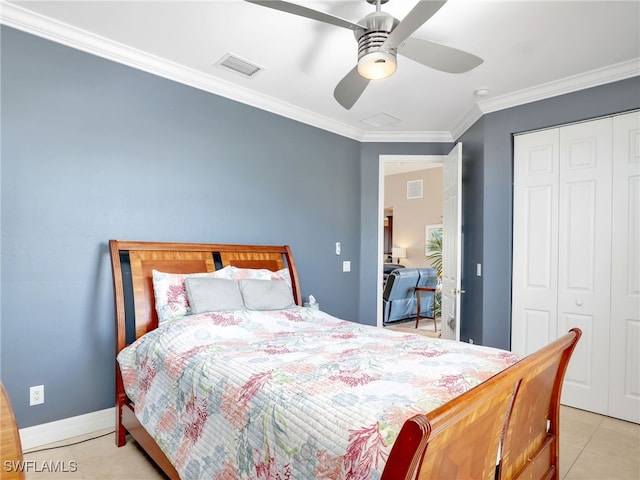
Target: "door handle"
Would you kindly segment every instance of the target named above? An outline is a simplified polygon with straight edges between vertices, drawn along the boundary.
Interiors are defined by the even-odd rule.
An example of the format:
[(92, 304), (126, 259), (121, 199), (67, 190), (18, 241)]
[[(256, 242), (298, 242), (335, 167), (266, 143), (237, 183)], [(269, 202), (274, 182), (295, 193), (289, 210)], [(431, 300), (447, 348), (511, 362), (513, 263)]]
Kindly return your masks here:
[(458, 288), (451, 290), (451, 293), (454, 295), (458, 295), (466, 293), (466, 291), (465, 290), (457, 289)]

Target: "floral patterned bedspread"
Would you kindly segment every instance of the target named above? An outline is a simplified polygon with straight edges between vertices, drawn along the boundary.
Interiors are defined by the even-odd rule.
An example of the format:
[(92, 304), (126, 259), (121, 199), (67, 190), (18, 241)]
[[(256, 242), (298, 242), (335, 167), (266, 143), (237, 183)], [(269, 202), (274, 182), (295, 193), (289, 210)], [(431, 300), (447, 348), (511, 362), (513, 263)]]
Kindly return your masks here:
[(387, 457), (404, 421), (415, 414), (428, 412), (519, 360), (515, 355), (501, 350), (385, 330), (340, 320), (316, 309), (298, 308), (268, 312), (243, 311), (210, 313), (184, 317), (167, 323), (137, 340), (118, 355), (127, 394), (134, 402), (137, 417), (167, 455), (183, 479), (229, 480), (234, 479), (360, 480), (380, 478)]

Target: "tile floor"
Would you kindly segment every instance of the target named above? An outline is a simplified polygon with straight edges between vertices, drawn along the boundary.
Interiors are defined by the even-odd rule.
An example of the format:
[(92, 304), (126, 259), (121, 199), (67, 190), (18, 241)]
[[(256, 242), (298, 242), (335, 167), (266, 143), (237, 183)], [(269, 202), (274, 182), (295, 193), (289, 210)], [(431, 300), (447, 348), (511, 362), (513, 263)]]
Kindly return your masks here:
[(439, 338), (441, 335), (441, 323), (440, 318), (437, 318), (435, 325), (433, 319), (427, 318), (421, 318), (416, 330), (414, 318), (408, 321), (397, 322), (385, 327), (390, 330), (400, 331), (407, 333), (414, 333), (435, 338)]
[[(640, 425), (563, 406), (561, 412), (560, 478), (567, 480), (640, 480)], [(85, 480), (89, 479), (98, 480), (161, 480), (166, 478), (146, 456), (134, 441), (130, 440), (121, 449), (115, 446), (114, 433), (107, 430), (59, 443), (59, 448), (25, 453), (25, 461), (30, 461), (40, 469), (47, 463), (72, 470), (70, 461), (77, 462), (77, 470), (73, 472), (28, 472), (26, 480), (54, 479)], [(79, 443), (71, 444), (98, 435), (104, 436)]]
[(562, 479), (571, 480), (583, 479), (596, 480), (623, 480), (640, 479), (640, 425), (615, 419), (568, 407), (562, 407), (560, 425), (560, 473)]

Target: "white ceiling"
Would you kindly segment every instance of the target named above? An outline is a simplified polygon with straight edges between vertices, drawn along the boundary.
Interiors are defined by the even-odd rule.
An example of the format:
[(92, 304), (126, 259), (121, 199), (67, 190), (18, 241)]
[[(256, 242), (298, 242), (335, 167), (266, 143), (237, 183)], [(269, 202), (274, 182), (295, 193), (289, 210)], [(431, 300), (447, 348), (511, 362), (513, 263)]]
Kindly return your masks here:
[[(390, 78), (372, 82), (352, 109), (345, 110), (332, 98), (335, 85), (357, 62), (357, 46), (352, 31), (238, 0), (187, 1), (1, 1), (0, 17), (2, 23), (111, 59), (361, 141), (452, 141), (484, 113), (613, 81), (640, 75), (640, 1), (607, 1), (451, 0), (413, 35), (467, 51), (483, 58), (485, 63), (465, 74), (445, 74), (399, 56), (397, 72)], [(363, 0), (294, 1), (300, 4), (356, 22), (375, 9)], [(228, 52), (265, 69), (250, 79), (215, 64)], [(401, 20), (415, 4), (417, 0), (391, 0), (381, 8)], [(363, 120), (393, 117), (398, 122), (385, 126), (372, 126)], [(477, 98), (473, 92), (480, 88), (489, 88), (489, 95)]]

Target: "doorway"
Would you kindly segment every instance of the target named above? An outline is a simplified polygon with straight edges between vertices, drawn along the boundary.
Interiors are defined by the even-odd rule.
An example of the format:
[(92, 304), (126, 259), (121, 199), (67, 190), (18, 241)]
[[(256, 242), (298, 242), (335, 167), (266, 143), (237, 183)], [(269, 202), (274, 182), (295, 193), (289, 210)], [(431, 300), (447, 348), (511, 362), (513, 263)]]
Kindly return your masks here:
[(383, 322), (383, 307), (382, 303), (383, 283), (383, 268), (385, 248), (385, 228), (384, 224), (385, 210), (385, 175), (429, 168), (433, 166), (442, 166), (446, 156), (440, 155), (381, 155), (379, 163), (378, 214), (378, 245), (377, 264), (378, 278), (376, 283), (378, 291), (376, 297), (377, 326), (382, 328)]

